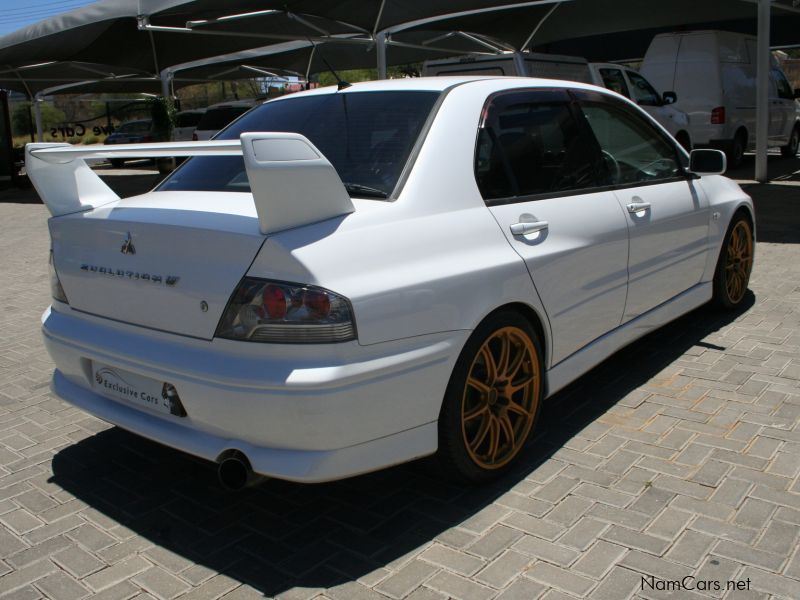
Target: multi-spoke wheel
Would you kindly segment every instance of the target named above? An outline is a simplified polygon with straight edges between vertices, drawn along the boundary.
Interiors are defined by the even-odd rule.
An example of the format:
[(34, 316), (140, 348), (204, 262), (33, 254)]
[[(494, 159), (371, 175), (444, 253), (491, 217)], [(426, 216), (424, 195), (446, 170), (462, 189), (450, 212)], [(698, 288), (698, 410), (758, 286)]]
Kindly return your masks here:
[(752, 268), (754, 247), (752, 226), (748, 218), (743, 214), (737, 214), (734, 218), (725, 237), (718, 261), (714, 282), (714, 298), (718, 305), (727, 308), (737, 307), (745, 297)]
[(522, 449), (532, 430), (540, 404), (543, 390), (541, 351), (537, 336), (526, 319), (511, 310), (493, 314), (476, 329), (460, 355), (447, 390), (439, 423), (440, 439), (439, 456), (450, 471), (464, 479), (475, 481), (485, 480), (509, 465)]

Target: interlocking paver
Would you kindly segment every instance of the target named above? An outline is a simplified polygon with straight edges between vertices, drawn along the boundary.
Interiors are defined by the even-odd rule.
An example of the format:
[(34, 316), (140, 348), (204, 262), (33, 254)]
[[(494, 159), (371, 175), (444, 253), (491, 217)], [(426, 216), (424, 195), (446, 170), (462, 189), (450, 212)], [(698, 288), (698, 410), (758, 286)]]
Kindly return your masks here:
[(113, 428), (52, 397), (47, 390), (52, 365), (43, 350), (37, 322), (48, 301), (46, 213), (41, 205), (0, 205), (0, 424), (0, 594), (5, 598), (71, 600), (90, 596), (105, 600), (139, 598), (240, 599), (265, 595), (287, 600), (409, 599), (414, 600), (548, 598), (665, 598), (664, 592), (642, 588), (642, 577), (752, 580), (753, 590), (724, 596), (743, 599), (800, 597), (800, 336), (800, 250), (792, 244), (760, 243), (752, 285), (755, 303), (744, 313), (725, 316), (704, 308), (643, 340), (591, 373), (546, 406), (533, 460), (499, 482), (483, 488), (463, 488), (445, 483), (414, 465), (333, 484), (310, 487), (271, 481), (235, 496), (217, 490), (208, 466)]

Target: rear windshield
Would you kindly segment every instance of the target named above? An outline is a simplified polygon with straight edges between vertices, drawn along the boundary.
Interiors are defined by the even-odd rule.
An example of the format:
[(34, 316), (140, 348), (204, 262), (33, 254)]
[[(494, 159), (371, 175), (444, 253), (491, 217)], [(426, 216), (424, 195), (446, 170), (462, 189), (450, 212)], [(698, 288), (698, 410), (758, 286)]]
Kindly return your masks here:
[[(427, 91), (381, 91), (377, 92), (355, 92), (300, 96), (265, 103), (245, 116), (215, 139), (236, 139), (244, 132), (294, 132), (306, 136), (331, 162), (353, 197), (387, 198), (394, 189), (416, 141), (440, 93)], [(159, 190), (214, 191), (250, 191), (242, 157), (195, 157), (188, 161), (160, 186)]]
[(213, 130), (211, 131), (221, 130), (237, 118), (249, 110), (251, 107), (222, 107), (211, 109), (202, 115), (197, 125), (197, 129), (204, 131)]

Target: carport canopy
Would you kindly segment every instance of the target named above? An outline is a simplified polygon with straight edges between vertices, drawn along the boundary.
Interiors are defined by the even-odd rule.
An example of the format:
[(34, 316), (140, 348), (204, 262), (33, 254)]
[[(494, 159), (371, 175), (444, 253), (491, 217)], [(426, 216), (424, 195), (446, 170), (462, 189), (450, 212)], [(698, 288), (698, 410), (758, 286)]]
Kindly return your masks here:
[[(770, 41), (775, 46), (795, 46), (800, 38), (800, 11), (793, 0), (672, 0), (668, 3), (637, 0), (541, 0), (514, 3), (507, 0), (428, 0), (424, 3), (408, 0), (229, 0), (223, 3), (212, 0), (105, 0), (30, 26), (0, 38), (0, 68), (12, 69), (43, 62), (93, 63), (141, 71), (157, 76), (168, 67), (261, 46), (268, 42), (304, 40), (312, 44), (359, 45), (367, 52), (344, 53), (336, 68), (348, 68), (347, 59), (363, 59), (373, 46), (380, 75), (385, 74), (388, 48), (395, 44), (409, 50), (430, 52), (432, 39), (451, 32), (497, 38), (517, 50), (533, 49), (581, 54), (596, 60), (629, 59), (643, 55), (643, 43), (661, 30), (711, 28), (757, 33), (759, 38), (758, 113), (756, 178), (766, 179), (766, 162)], [(397, 42), (404, 35), (418, 36), (415, 42)]]

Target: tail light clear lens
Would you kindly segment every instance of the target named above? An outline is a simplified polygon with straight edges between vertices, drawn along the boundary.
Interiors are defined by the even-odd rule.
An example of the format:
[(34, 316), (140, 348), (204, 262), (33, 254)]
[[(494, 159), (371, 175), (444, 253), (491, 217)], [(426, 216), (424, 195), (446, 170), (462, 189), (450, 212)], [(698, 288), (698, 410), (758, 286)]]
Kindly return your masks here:
[(725, 107), (717, 107), (712, 110), (711, 115), (711, 124), (719, 125), (720, 124), (725, 124), (726, 116)]
[(51, 293), (52, 298), (60, 302), (67, 303), (68, 305), (68, 300), (61, 284), (54, 266), (53, 252), (51, 248), (49, 255), (49, 269)]
[(319, 287), (253, 278), (244, 278), (232, 296), (217, 329), (216, 336), (221, 338), (272, 343), (328, 343), (349, 341), (357, 338), (350, 302), (342, 296)]

